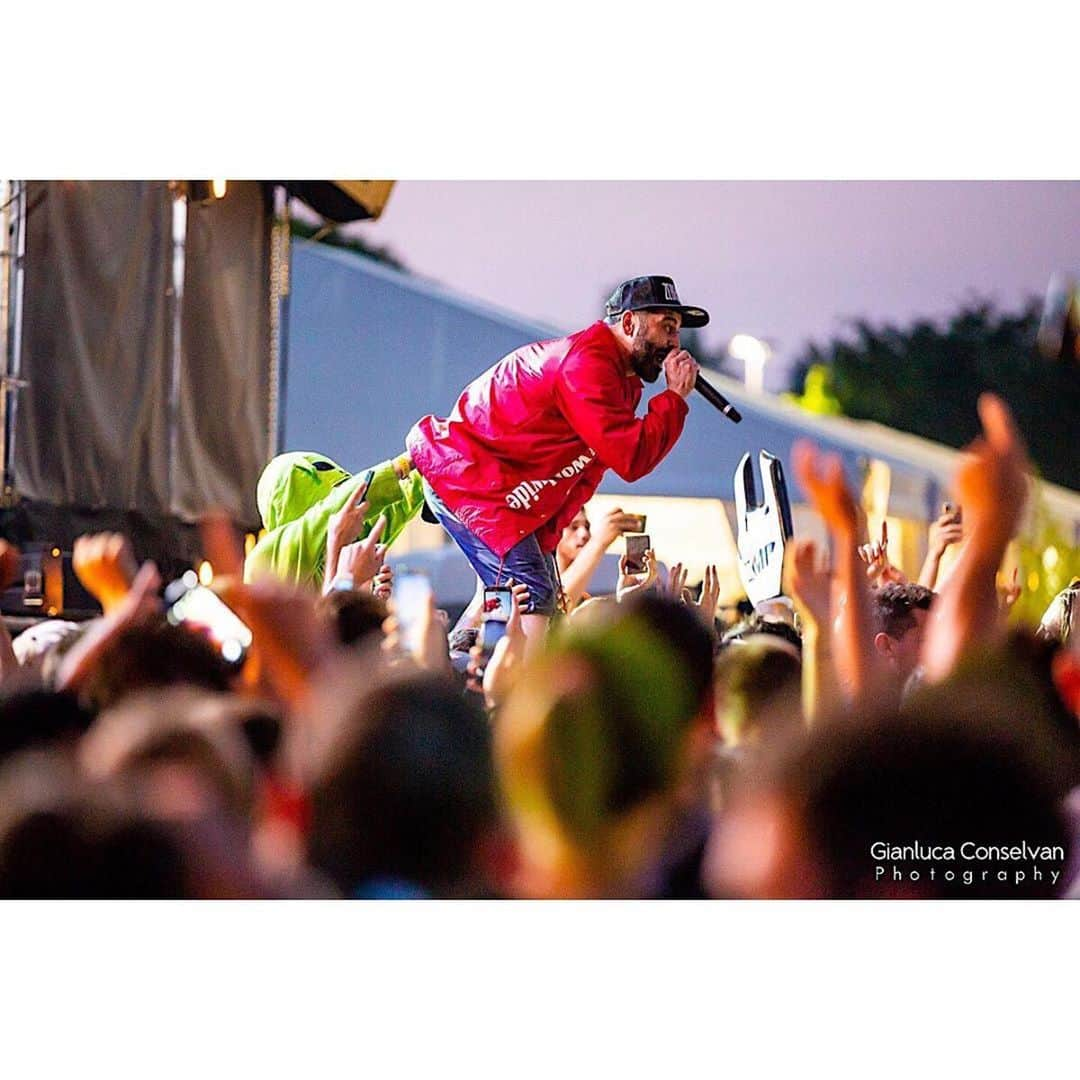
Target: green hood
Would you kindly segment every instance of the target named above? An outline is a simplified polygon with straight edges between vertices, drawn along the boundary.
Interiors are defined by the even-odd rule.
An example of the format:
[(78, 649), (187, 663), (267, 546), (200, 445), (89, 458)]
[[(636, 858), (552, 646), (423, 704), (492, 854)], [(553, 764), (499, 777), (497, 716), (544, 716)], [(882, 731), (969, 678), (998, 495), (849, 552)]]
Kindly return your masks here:
[(298, 518), (328, 495), (337, 484), (351, 475), (325, 455), (312, 452), (290, 452), (276, 456), (264, 469), (257, 486), (257, 506), (265, 529), (270, 531)]

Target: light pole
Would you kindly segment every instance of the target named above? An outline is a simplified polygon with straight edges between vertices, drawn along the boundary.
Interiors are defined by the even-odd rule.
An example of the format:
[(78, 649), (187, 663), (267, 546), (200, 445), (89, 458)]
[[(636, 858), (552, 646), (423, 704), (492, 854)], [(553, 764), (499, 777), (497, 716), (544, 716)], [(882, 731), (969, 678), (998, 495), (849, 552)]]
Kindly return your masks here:
[(747, 334), (740, 333), (733, 336), (728, 343), (727, 354), (734, 359), (743, 361), (744, 367), (744, 383), (748, 391), (760, 394), (764, 392), (764, 376), (765, 368), (772, 355), (772, 349), (763, 339)]

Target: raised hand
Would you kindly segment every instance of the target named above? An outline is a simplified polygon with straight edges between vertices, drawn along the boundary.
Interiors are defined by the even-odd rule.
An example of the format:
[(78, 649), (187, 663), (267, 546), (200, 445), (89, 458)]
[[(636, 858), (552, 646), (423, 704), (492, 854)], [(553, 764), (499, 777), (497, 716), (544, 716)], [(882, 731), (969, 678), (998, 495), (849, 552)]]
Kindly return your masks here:
[(372, 582), (372, 591), (375, 596), (384, 602), (388, 602), (392, 596), (393, 576), (393, 568), (388, 564), (384, 563), (375, 575)]
[(892, 565), (888, 557), (888, 541), (887, 522), (883, 519), (882, 526), (881, 539), (877, 542), (862, 545), (857, 548), (858, 555), (867, 565), (866, 575), (875, 586), (879, 586), (894, 583), (904, 583), (908, 580), (901, 571)]
[(684, 593), (688, 573), (681, 562), (673, 565), (669, 570), (666, 590), (671, 599), (681, 602), (686, 602), (686, 597)]
[(853, 545), (857, 532), (858, 514), (856, 505), (846, 483), (840, 458), (833, 454), (823, 454), (812, 444), (805, 440), (799, 440), (792, 448), (792, 460), (795, 473), (807, 496), (830, 530)]
[[(326, 553), (323, 591), (328, 592), (339, 572), (338, 568), (341, 556), (345, 548), (358, 538), (363, 528), (364, 516), (370, 505), (364, 500), (369, 485), (360, 484), (353, 491), (344, 505), (328, 519), (327, 528)], [(357, 556), (358, 552), (353, 552), (346, 562), (350, 565)], [(374, 576), (374, 569), (365, 581)], [(346, 569), (344, 573), (348, 575), (350, 570)]]
[(162, 581), (154, 562), (146, 562), (138, 570), (130, 587), (119, 601), (112, 605), (108, 613), (83, 636), (63, 661), (57, 675), (57, 689), (77, 691), (97, 666), (112, 645), (128, 628), (139, 625), (158, 616), (161, 610), (161, 602), (158, 596)]
[(13, 582), (18, 574), (20, 553), (17, 547), (5, 540), (0, 539), (0, 588), (5, 588)]
[(213, 588), (253, 632), (253, 646), (247, 662), (255, 655), (260, 659), (258, 665), (279, 698), (293, 707), (303, 704), (314, 685), (315, 675), (320, 666), (334, 655), (336, 647), (327, 622), (320, 614), (316, 605), (317, 595), (310, 589), (296, 587), (269, 575), (246, 585), (235, 575), (214, 578)]
[[(511, 691), (524, 664), (527, 650), (527, 640), (521, 622), (521, 614), (515, 594), (512, 598), (512, 611), (503, 637), (497, 642), (483, 674), (482, 686), (488, 708), (495, 708), (505, 700)], [(476, 652), (481, 652), (477, 646)]]
[(918, 578), (919, 584), (933, 590), (937, 583), (941, 563), (945, 550), (953, 544), (960, 543), (964, 538), (964, 527), (960, 519), (960, 507), (952, 507), (947, 504), (941, 515), (929, 528), (927, 554)]
[(614, 508), (606, 513), (599, 521), (592, 533), (605, 551), (620, 536), (627, 532), (634, 532), (638, 523), (635, 516), (625, 514), (621, 508)]
[(642, 573), (632, 574), (627, 571), (627, 556), (621, 556), (619, 563), (619, 578), (616, 590), (616, 599), (620, 602), (636, 592), (651, 587), (657, 579), (658, 573), (654, 552), (650, 549), (644, 553), (643, 560), (644, 569)]
[(996, 589), (996, 576), (1008, 543), (1017, 530), (1027, 497), (1030, 469), (1025, 449), (1006, 403), (994, 395), (985, 393), (979, 398), (978, 409), (983, 432), (966, 450), (956, 474), (955, 490), (963, 505), (969, 530), (967, 540), (927, 619), (920, 659), (928, 682), (940, 681), (949, 675), (963, 655), (975, 647), (993, 647), (1006, 632)]
[(1022, 439), (1005, 402), (993, 394), (985, 393), (979, 397), (978, 409), (983, 432), (966, 450), (955, 478), (956, 493), (965, 507), (972, 534), (977, 530), (984, 532), (987, 544), (1004, 545), (1014, 535), (1022, 516), (1027, 497), (1030, 466)]
[(138, 567), (130, 541), (124, 534), (105, 532), (80, 536), (74, 543), (72, 561), (73, 568), (80, 581), (102, 605), (103, 610), (107, 613), (115, 607), (129, 591), (136, 577)]
[(964, 526), (958, 515), (959, 508), (945, 510), (935, 522), (930, 525), (928, 537), (928, 552), (933, 554), (940, 558), (949, 546), (962, 542), (964, 535)]
[(365, 500), (367, 485), (360, 484), (352, 493), (343, 507), (328, 519), (328, 543), (332, 540), (338, 541), (339, 547), (351, 542), (358, 537), (363, 527), (365, 513), (369, 506)]
[[(839, 700), (839, 677), (833, 650), (833, 626), (832, 609), (833, 583), (826, 552), (812, 540), (802, 539), (791, 544), (785, 553), (784, 576), (784, 591), (793, 601), (801, 619), (803, 648), (801, 692), (804, 716), (812, 724), (829, 712)], [(858, 662), (847, 647), (845, 655), (850, 667)]]
[(387, 525), (386, 516), (380, 516), (370, 533), (362, 540), (347, 544), (341, 548), (338, 558), (334, 578), (329, 582), (343, 577), (351, 580), (354, 589), (359, 589), (368, 582), (373, 580), (383, 565), (385, 546), (379, 543)]
[(836, 617), (831, 628), (834, 639), (833, 653), (839, 678), (851, 702), (856, 703), (872, 699), (880, 673), (873, 643), (870, 591), (865, 573), (861, 572), (857, 551), (858, 509), (846, 482), (839, 456), (822, 454), (812, 443), (802, 440), (793, 446), (792, 459), (795, 472), (812, 505), (824, 520), (833, 538), (836, 561), (833, 576)]
[(812, 539), (802, 539), (793, 542), (786, 553), (784, 572), (784, 591), (794, 602), (804, 623), (811, 624), (827, 633), (830, 621), (832, 584), (827, 555)]
[(715, 565), (709, 563), (706, 567), (700, 596), (696, 607), (704, 620), (711, 628), (715, 620), (719, 600), (720, 588), (718, 569)]
[(1003, 576), (999, 574), (996, 579), (996, 589), (998, 598), (999, 610), (1006, 615), (1019, 598), (1022, 592), (1022, 588), (1018, 581), (1018, 567), (1014, 566), (1010, 582), (1006, 582)]

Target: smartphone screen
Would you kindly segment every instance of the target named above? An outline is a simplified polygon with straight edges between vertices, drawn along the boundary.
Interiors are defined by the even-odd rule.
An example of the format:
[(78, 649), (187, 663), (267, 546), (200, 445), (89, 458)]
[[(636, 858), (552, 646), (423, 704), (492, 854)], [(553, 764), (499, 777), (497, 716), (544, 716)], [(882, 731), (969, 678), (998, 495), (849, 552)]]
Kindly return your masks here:
[(510, 589), (505, 587), (486, 587), (484, 591), (480, 640), (482, 651), (489, 658), (498, 640), (505, 635), (506, 625), (512, 613), (513, 608), (512, 593)]
[(210, 589), (200, 584), (192, 585), (182, 580), (173, 583), (167, 588), (165, 596), (170, 605), (167, 612), (167, 619), (173, 625), (184, 625), (205, 635), (219, 650), (224, 660), (230, 664), (239, 665), (244, 659), (252, 641), (251, 631), (227, 605)]
[(432, 591), (430, 580), (425, 574), (408, 572), (403, 572), (395, 578), (392, 605), (399, 624), (399, 632), (404, 648), (411, 651), (418, 647), (420, 622), (422, 616), (427, 607)]
[(633, 533), (645, 533), (647, 517), (645, 514), (628, 514), (623, 515), (632, 522), (631, 526), (627, 531)]
[(482, 617), (483, 621), (495, 621), (506, 623), (512, 614), (512, 592), (510, 588), (504, 587), (485, 587), (484, 594)]
[(651, 546), (650, 537), (646, 534), (625, 534), (626, 554), (626, 573), (637, 574), (645, 572), (644, 558), (645, 552), (649, 550)]

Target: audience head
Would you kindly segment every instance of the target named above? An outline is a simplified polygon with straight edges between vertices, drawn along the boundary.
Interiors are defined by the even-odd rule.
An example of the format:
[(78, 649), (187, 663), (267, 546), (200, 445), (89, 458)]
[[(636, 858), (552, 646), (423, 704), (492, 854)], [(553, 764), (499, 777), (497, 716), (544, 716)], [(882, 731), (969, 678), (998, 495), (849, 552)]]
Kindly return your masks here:
[(231, 686), (231, 671), (214, 645), (199, 633), (182, 626), (174, 626), (162, 621), (132, 627), (124, 631), (111, 646), (87, 681), (83, 696), (99, 710), (106, 709), (131, 693), (180, 685), (188, 685), (214, 692), (227, 692)]
[(891, 583), (873, 591), (872, 596), (876, 622), (874, 642), (875, 649), (884, 657), (901, 682), (907, 681), (918, 665), (926, 619), (934, 598), (934, 593), (921, 585), (909, 583)]
[(0, 761), (26, 749), (52, 747), (73, 749), (78, 739), (90, 726), (92, 714), (82, 707), (74, 695), (39, 688), (28, 687), (0, 693)]
[(636, 896), (656, 857), (671, 819), (697, 703), (690, 676), (678, 652), (640, 616), (629, 615), (611, 623), (570, 629), (527, 671), (496, 721), (496, 750), (502, 791), (516, 830), (521, 855), (515, 891), (530, 896)]
[(796, 660), (801, 659), (802, 643), (799, 633), (792, 625), (780, 619), (765, 618), (755, 614), (744, 619), (724, 633), (720, 642), (721, 651), (733, 645), (741, 645), (763, 638), (768, 639), (768, 644), (785, 649)]
[(29, 751), (0, 766), (0, 898), (43, 899), (145, 899), (194, 898), (185, 871), (183, 851), (167, 827), (136, 813), (114, 792), (96, 791), (77, 775), (70, 758), (40, 751)]
[(270, 531), (298, 518), (328, 495), (336, 484), (352, 475), (323, 454), (309, 452), (289, 452), (277, 456), (268, 463), (258, 481), (256, 496), (257, 505), (265, 530)]
[(757, 750), (797, 731), (802, 724), (801, 693), (801, 663), (786, 640), (772, 634), (752, 634), (729, 645), (718, 655), (715, 671), (717, 728), (725, 746)]
[(498, 837), (498, 823), (490, 731), (486, 719), (448, 678), (421, 673), (371, 686), (369, 670), (356, 668), (350, 678), (343, 677), (325, 704), (328, 729), (312, 770), (310, 856), (314, 866), (328, 876), (345, 896), (480, 896), (490, 890), (488, 855)]
[[(709, 861), (714, 893), (758, 898), (1051, 897), (1059, 891), (1070, 839), (1060, 811), (1060, 794), (1044, 741), (985, 717), (961, 716), (926, 706), (900, 716), (840, 718), (822, 725), (789, 745), (762, 769), (755, 785), (746, 785), (715, 835)], [(1031, 860), (1011, 862), (980, 856), (988, 846), (1009, 847), (1022, 844), (1053, 849), (1053, 857), (1040, 864), (1040, 875), (1033, 874)]]
[(591, 537), (591, 527), (589, 519), (583, 507), (575, 516), (569, 524), (564, 527), (557, 548), (557, 554), (560, 564), (565, 567), (573, 563), (577, 556), (589, 541)]
[(151, 816), (162, 820), (189, 821), (224, 818), (246, 829), (252, 821), (256, 796), (255, 762), (244, 731), (242, 714), (235, 706), (193, 688), (181, 687), (132, 695), (100, 714), (80, 746), (80, 761), (87, 776), (95, 781), (123, 780), (135, 794), (140, 807)]
[(372, 593), (360, 590), (343, 590), (335, 589), (321, 599), (320, 607), (330, 622), (337, 640), (343, 645), (364, 648), (382, 639), (383, 625), (389, 614), (386, 604)]

